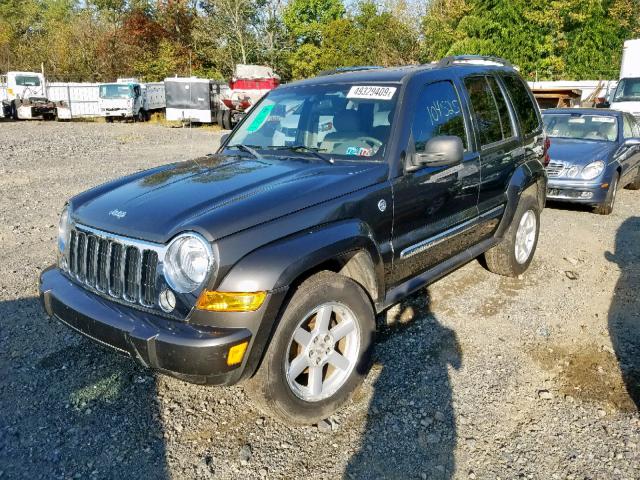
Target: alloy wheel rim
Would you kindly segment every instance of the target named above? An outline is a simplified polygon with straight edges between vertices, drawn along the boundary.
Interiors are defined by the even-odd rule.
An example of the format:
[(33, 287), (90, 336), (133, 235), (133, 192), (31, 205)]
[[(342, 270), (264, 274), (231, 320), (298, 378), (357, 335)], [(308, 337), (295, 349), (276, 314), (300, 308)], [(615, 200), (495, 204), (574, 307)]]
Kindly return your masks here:
[(303, 318), (296, 327), (287, 347), (284, 367), (288, 386), (297, 397), (308, 402), (318, 402), (331, 396), (345, 384), (356, 365), (360, 348), (360, 328), (353, 312), (345, 305), (335, 302), (328, 302), (318, 306)]
[(526, 263), (532, 252), (536, 237), (537, 222), (535, 214), (532, 210), (528, 210), (522, 217), (519, 223), (518, 229), (516, 233), (515, 246), (515, 255), (516, 261), (520, 264)]

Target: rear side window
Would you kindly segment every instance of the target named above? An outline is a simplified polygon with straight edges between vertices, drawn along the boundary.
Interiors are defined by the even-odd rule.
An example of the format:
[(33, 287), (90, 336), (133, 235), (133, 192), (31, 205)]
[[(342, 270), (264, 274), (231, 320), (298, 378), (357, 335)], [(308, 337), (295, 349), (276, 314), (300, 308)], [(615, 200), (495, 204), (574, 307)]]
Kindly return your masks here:
[(503, 139), (514, 137), (514, 133), (512, 120), (506, 100), (498, 83), (494, 77), (486, 77), (494, 96), (499, 113), (501, 124)]
[(412, 131), (415, 144), (415, 151), (420, 152), (425, 151), (425, 145), (431, 138), (439, 136), (458, 136), (462, 141), (466, 151), (468, 144), (463, 115), (458, 94), (453, 84), (447, 80), (426, 85), (420, 94), (412, 127)]
[(625, 115), (623, 117), (623, 135), (624, 139), (627, 139), (635, 137), (634, 136), (632, 120), (629, 116)]
[(536, 113), (536, 108), (527, 89), (522, 81), (519, 77), (512, 75), (505, 75), (503, 78), (504, 84), (511, 99), (521, 127), (523, 135), (527, 135), (536, 131), (540, 126), (538, 117)]
[(494, 96), (485, 77), (470, 77), (465, 79), (465, 86), (467, 89), (479, 132), (480, 142), (482, 146), (488, 145), (502, 140), (503, 136), (500, 116)]

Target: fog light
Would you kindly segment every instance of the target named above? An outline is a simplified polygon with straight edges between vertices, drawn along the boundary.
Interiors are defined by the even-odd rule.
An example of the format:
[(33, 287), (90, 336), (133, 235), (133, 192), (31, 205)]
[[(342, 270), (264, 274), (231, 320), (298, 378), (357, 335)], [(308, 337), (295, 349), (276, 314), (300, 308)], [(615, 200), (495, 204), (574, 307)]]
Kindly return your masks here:
[(176, 299), (175, 295), (170, 289), (165, 289), (161, 291), (159, 298), (159, 304), (162, 310), (168, 313), (174, 310), (176, 303)]
[(266, 292), (262, 291), (254, 292), (221, 292), (204, 290), (201, 294), (196, 304), (197, 309), (209, 311), (232, 312), (245, 312), (257, 310), (263, 303), (266, 297)]
[(241, 363), (244, 355), (246, 351), (248, 345), (248, 341), (236, 345), (230, 348), (228, 352), (227, 359), (227, 364), (229, 366)]

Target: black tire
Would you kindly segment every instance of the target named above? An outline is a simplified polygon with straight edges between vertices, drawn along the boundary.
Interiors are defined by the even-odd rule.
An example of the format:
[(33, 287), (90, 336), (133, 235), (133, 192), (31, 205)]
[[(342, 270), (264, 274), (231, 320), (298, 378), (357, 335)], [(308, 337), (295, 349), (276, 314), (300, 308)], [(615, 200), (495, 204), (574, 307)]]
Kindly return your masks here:
[(633, 181), (626, 186), (627, 189), (632, 190), (640, 190), (640, 167), (639, 165), (638, 170), (636, 176)]
[(224, 129), (231, 130), (232, 128), (231, 111), (229, 110), (225, 110), (223, 111), (222, 120), (222, 125)]
[(10, 107), (10, 115), (12, 119), (16, 121), (19, 120), (18, 113), (18, 109), (15, 101), (12, 101)]
[(141, 123), (146, 121), (146, 113), (144, 109), (140, 109), (138, 113), (134, 119), (136, 122), (140, 122)]
[[(534, 256), (539, 237), (540, 221), (540, 213), (541, 209), (538, 200), (534, 195), (530, 194), (525, 194), (521, 197), (512, 221), (505, 234), (501, 242), (484, 253), (484, 260), (489, 271), (501, 275), (511, 277), (515, 277), (525, 272), (528, 268)], [(535, 219), (535, 237), (529, 254), (525, 262), (518, 262), (516, 255), (516, 238), (521, 221), (527, 212), (532, 212)]]
[(223, 115), (224, 111), (220, 109), (216, 112), (215, 121), (221, 128), (223, 128)]
[(110, 117), (109, 116), (105, 117), (106, 124), (107, 123), (113, 123), (114, 120), (113, 117)]
[(613, 177), (610, 183), (605, 199), (602, 203), (598, 205), (594, 208), (594, 212), (601, 215), (607, 215), (611, 214), (614, 208), (620, 176), (618, 172), (616, 172)]
[[(371, 365), (375, 331), (375, 316), (369, 297), (357, 283), (344, 276), (325, 271), (314, 275), (305, 281), (295, 290), (281, 318), (257, 372), (247, 383), (247, 392), (253, 399), (258, 407), (266, 414), (290, 424), (312, 424), (328, 417), (346, 403), (354, 392), (362, 383)], [(358, 327), (352, 338), (359, 338), (357, 356), (352, 368), (338, 388), (326, 398), (310, 401), (305, 400), (292, 389), (287, 379), (285, 361), (290, 358), (293, 345), (293, 335), (301, 323), (314, 309), (329, 302), (345, 306), (351, 311)], [(329, 375), (329, 364), (321, 367), (323, 375)], [(306, 366), (299, 375), (307, 376), (310, 370)], [(302, 350), (304, 354), (295, 354), (307, 356), (307, 350)], [(314, 336), (312, 329), (310, 338)]]

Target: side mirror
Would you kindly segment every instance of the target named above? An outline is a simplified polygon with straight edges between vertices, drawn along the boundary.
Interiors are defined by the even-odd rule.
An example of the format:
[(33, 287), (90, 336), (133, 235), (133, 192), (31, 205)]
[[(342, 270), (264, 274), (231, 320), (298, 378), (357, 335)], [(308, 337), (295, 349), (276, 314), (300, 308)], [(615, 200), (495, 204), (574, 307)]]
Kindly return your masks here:
[(628, 147), (636, 146), (640, 145), (640, 138), (629, 138), (624, 141), (624, 145)]
[(595, 108), (610, 108), (610, 102), (606, 101), (602, 101), (604, 102), (597, 103), (595, 106)]
[(426, 143), (424, 152), (417, 152), (409, 157), (409, 162), (407, 166), (407, 171), (413, 171), (425, 167), (430, 167), (449, 166), (458, 164), (462, 162), (464, 150), (462, 140), (456, 136), (439, 136), (431, 139)]
[(226, 142), (229, 137), (229, 133), (224, 133), (226, 134), (221, 135), (220, 140), (220, 145), (222, 145)]

